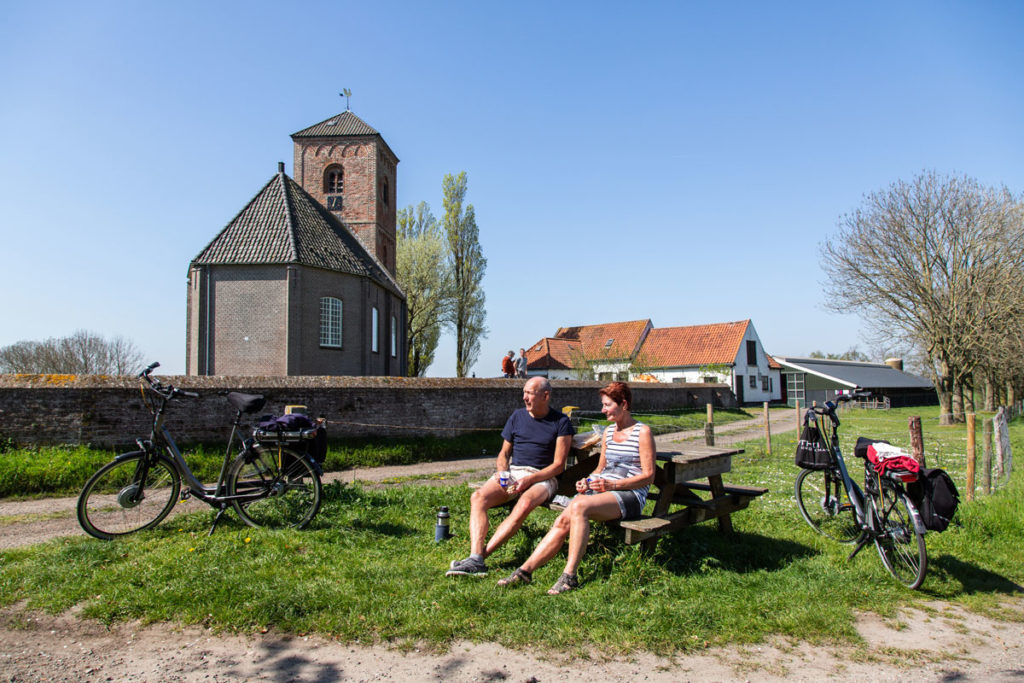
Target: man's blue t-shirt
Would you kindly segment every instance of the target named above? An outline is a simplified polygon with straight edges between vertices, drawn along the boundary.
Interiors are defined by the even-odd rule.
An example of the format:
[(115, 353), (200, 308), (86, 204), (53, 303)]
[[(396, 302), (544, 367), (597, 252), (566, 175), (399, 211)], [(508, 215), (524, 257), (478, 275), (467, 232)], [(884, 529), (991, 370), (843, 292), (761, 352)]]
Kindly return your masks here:
[(503, 439), (513, 444), (510, 465), (542, 468), (552, 465), (557, 437), (576, 434), (574, 428), (566, 415), (551, 409), (545, 417), (538, 419), (531, 416), (526, 408), (520, 408), (513, 412), (507, 421), (502, 433)]

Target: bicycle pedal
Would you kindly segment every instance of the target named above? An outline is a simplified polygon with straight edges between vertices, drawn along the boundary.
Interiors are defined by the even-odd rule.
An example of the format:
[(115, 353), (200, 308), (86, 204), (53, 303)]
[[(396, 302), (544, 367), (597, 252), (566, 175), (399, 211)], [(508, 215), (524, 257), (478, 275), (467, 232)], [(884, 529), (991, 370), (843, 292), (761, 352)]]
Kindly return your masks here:
[(186, 490), (181, 492), (179, 502), (185, 502), (192, 497), (191, 491)]

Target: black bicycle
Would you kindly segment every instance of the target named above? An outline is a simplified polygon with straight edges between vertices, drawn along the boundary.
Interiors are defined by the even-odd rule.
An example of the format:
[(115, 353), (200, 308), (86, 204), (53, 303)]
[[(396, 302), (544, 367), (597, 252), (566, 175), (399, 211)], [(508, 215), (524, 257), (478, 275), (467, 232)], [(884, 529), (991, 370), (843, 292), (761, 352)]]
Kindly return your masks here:
[(321, 504), (322, 488), (319, 466), (301, 447), (303, 441), (315, 439), (317, 427), (289, 433), (253, 431), (254, 437), (243, 438), (242, 415), (258, 412), (266, 403), (264, 396), (234, 392), (227, 393), (227, 400), (236, 410), (231, 433), (216, 485), (205, 485), (195, 477), (163, 422), (168, 402), (180, 397), (199, 398), (197, 393), (179, 389), (150, 375), (159, 363), (154, 363), (139, 374), (143, 399), (153, 416), (151, 436), (147, 439), (137, 439), (138, 450), (120, 455), (97, 471), (85, 484), (77, 503), (78, 520), (84, 530), (96, 538), (108, 540), (153, 527), (166, 518), (176, 503), (194, 496), (218, 510), (209, 531), (211, 535), (226, 509), (233, 508), (245, 524), (256, 527), (271, 526), (303, 528), (315, 517)]
[[(864, 490), (850, 477), (839, 445), (837, 404), (830, 401), (807, 410), (805, 421), (813, 420), (832, 457), (829, 465), (823, 470), (803, 470), (796, 479), (795, 496), (801, 515), (812, 528), (825, 536), (842, 543), (857, 543), (847, 559), (851, 559), (866, 545), (873, 541), (885, 568), (907, 588), (916, 589), (923, 583), (927, 569), (927, 554), (924, 536), (925, 528), (917, 509), (906, 492), (903, 483), (916, 480), (917, 474), (904, 470), (885, 470), (879, 473), (867, 458), (867, 454), (855, 449), (857, 455), (864, 458)], [(824, 417), (830, 418), (831, 430), (824, 429)], [(838, 401), (851, 400), (849, 396), (839, 396)]]

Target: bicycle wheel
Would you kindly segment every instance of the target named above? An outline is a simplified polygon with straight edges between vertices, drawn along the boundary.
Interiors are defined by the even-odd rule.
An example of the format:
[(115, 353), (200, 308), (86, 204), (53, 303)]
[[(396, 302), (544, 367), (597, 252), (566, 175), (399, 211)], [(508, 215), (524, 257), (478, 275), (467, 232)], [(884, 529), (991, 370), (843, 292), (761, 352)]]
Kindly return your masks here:
[(242, 520), (248, 525), (256, 527), (270, 526), (304, 528), (317, 513), (321, 502), (322, 487), (320, 477), (306, 457), (286, 448), (268, 448), (258, 445), (251, 450), (243, 453), (233, 462), (228, 474), (227, 485), (229, 495), (253, 495), (253, 500), (233, 501), (233, 506)]
[(875, 537), (875, 544), (883, 563), (891, 574), (904, 585), (911, 589), (917, 589), (923, 582), (927, 568), (927, 558), (924, 534), (915, 523), (917, 512), (907, 495), (888, 479), (882, 479), (879, 498), (873, 501), (880, 533)]
[(843, 502), (844, 487), (840, 473), (833, 469), (819, 470), (804, 470), (798, 475), (795, 485), (795, 497), (802, 516), (809, 525), (824, 536), (843, 543), (851, 543), (859, 537), (860, 529), (857, 523), (854, 507), (849, 501)]
[(143, 451), (119, 457), (96, 472), (86, 483), (77, 501), (77, 515), (79, 523), (88, 534), (103, 540), (109, 540), (155, 526), (167, 516), (176, 502), (180, 486), (180, 479), (172, 463), (163, 456), (148, 459), (148, 466), (144, 467), (148, 456)]

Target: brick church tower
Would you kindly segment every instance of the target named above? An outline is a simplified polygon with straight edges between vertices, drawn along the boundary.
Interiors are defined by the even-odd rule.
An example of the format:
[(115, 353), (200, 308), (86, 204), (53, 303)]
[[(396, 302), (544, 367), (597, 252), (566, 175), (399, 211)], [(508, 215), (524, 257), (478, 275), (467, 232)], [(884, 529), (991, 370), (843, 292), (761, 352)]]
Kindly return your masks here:
[(349, 111), (344, 112), (291, 135), (294, 145), (293, 177), (301, 187), (347, 226), (358, 238), (369, 252), (394, 276), (396, 267), (396, 176), (398, 159), (378, 132)]

